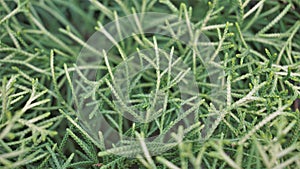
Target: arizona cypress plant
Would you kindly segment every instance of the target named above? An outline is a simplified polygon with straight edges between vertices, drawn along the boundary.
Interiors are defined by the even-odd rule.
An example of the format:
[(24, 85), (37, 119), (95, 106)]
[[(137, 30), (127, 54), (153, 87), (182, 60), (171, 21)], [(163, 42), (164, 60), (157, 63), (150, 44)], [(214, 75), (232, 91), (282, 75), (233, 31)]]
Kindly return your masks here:
[[(41, 0), (0, 0), (0, 127), (0, 168), (185, 168), (300, 168), (300, 145), (300, 116), (299, 107), (300, 91), (300, 4), (298, 0), (263, 0), (259, 1), (243, 0), (204, 0), (200, 1), (176, 0), (126, 0), (104, 1), (56, 0), (49, 1)], [(142, 32), (141, 26), (164, 23), (164, 27), (158, 27), (169, 34), (179, 36), (186, 33), (191, 39), (204, 35), (208, 39), (194, 43), (202, 46), (200, 53), (209, 58), (207, 62), (196, 53), (192, 43), (185, 43), (175, 38)], [(122, 144), (107, 146), (108, 137), (105, 131), (98, 131), (100, 111), (105, 120), (119, 135)], [(181, 99), (180, 83), (188, 79), (188, 75), (193, 75), (198, 92), (196, 96), (186, 100)], [(175, 22), (166, 22), (157, 18), (157, 23), (149, 23), (138, 20), (150, 12), (163, 13), (176, 16)], [(105, 45), (119, 37), (121, 41), (114, 44), (110, 50), (98, 51), (97, 46), (88, 41), (95, 32), (102, 33), (106, 40), (98, 43)], [(124, 35), (127, 30), (120, 28), (122, 16), (133, 16), (132, 25), (137, 25), (138, 34)], [(86, 54), (103, 57), (103, 62), (95, 64), (80, 64), (79, 56), (86, 50)], [(169, 132), (172, 143), (160, 144), (146, 142), (147, 138), (164, 134)], [(196, 112), (188, 126), (179, 126), (173, 131), (173, 126), (192, 114)], [(125, 112), (129, 116), (148, 123), (133, 122), (124, 117)], [(105, 29), (108, 23), (115, 23), (112, 27), (117, 33), (111, 35), (111, 29)], [(134, 146), (123, 137), (139, 140)], [(208, 71), (206, 63), (213, 63), (216, 69)], [(91, 70), (95, 71), (95, 80), (89, 78)], [(83, 115), (79, 111), (84, 107), (90, 110)], [(219, 86), (214, 83), (210, 76), (217, 77)], [(139, 66), (146, 69), (134, 75)], [(212, 123), (204, 123), (207, 117), (212, 117)], [(213, 89), (220, 89), (220, 93), (212, 94)], [(138, 60), (129, 60), (133, 53)], [(122, 80), (117, 74), (127, 77)], [(128, 66), (131, 61), (138, 64)], [(123, 97), (122, 93), (128, 94), (128, 98)], [(135, 112), (146, 112), (141, 115)], [(152, 52), (144, 51), (152, 48)], [(153, 67), (146, 67), (146, 63)], [(177, 26), (184, 23), (183, 27)]]

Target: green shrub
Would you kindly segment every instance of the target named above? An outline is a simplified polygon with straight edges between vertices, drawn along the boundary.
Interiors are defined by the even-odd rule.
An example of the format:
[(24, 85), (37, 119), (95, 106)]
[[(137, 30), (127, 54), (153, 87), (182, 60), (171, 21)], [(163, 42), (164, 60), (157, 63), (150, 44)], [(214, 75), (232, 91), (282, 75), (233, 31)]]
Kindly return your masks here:
[[(173, 168), (300, 168), (300, 141), (299, 137), (300, 123), (299, 105), (300, 91), (300, 4), (298, 0), (263, 0), (259, 1), (243, 0), (217, 0), (211, 1), (173, 0), (126, 0), (104, 1), (56, 0), (0, 0), (0, 77), (1, 83), (0, 98), (0, 168)], [(89, 82), (97, 91), (97, 106), (105, 115), (111, 125), (125, 135), (137, 138), (148, 137), (152, 134), (167, 130), (174, 117), (171, 113), (179, 106), (177, 88), (168, 87), (170, 75), (158, 82), (156, 70), (150, 70), (137, 80), (137, 86), (130, 98), (139, 102), (135, 106), (141, 110), (151, 107), (149, 90), (155, 90), (156, 84), (160, 87), (167, 86), (170, 97), (165, 100), (166, 106), (162, 113), (166, 119), (159, 117), (149, 125), (136, 125), (123, 119), (113, 102), (114, 88), (110, 83), (113, 78), (111, 74), (122, 60), (122, 54), (129, 55), (138, 49), (153, 48), (170, 51), (173, 46), (174, 54), (190, 66), (197, 82), (202, 102), (196, 105), (199, 110), (194, 124), (187, 130), (178, 130), (173, 135), (174, 139), (185, 140), (167, 151), (151, 157), (147, 155), (148, 151), (157, 151), (165, 147), (145, 144), (142, 140), (133, 159), (113, 154), (132, 154), (132, 147), (105, 149), (103, 137), (88, 130), (81, 124), (76, 107), (81, 103), (76, 103), (76, 91), (73, 87), (73, 73), (81, 70), (75, 65), (78, 56), (86, 41), (100, 26), (111, 22), (118, 17), (126, 16), (136, 12), (142, 13), (151, 12), (174, 14), (208, 37), (211, 42), (204, 44), (215, 49), (211, 57), (220, 57), (218, 65), (225, 72), (221, 87), (225, 92), (225, 105), (217, 108), (212, 103), (219, 101), (209, 96), (210, 89), (214, 84), (210, 81), (204, 65), (194, 58), (189, 46), (160, 36), (138, 35), (125, 39), (116, 47), (107, 52), (107, 62), (98, 67), (99, 78), (105, 77), (107, 83), (103, 84), (104, 80), (93, 83)], [(212, 132), (207, 134), (204, 141), (196, 141), (201, 131), (205, 126), (201, 119), (213, 115), (220, 116), (218, 123), (211, 124)], [(97, 115), (89, 114), (90, 118)], [(90, 90), (84, 86), (83, 90)]]

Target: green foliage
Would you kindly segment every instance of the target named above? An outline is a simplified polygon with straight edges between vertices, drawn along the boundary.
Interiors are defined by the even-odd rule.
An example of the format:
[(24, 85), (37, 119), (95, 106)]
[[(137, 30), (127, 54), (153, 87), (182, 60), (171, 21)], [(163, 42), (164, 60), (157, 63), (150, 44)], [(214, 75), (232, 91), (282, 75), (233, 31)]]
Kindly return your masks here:
[[(203, 0), (199, 1), (185, 0), (115, 0), (91, 1), (73, 0), (0, 0), (0, 80), (1, 84), (0, 95), (0, 168), (161, 168), (196, 168), (300, 168), (300, 114), (293, 102), (300, 97), (300, 4), (298, 0), (263, 0), (259, 1), (245, 0)], [(105, 24), (135, 12), (162, 12), (176, 15), (200, 33), (204, 33), (211, 41), (202, 45), (216, 48), (211, 55), (211, 61), (220, 56), (221, 61), (215, 64), (225, 70), (223, 85), (227, 104), (219, 110), (211, 103), (221, 101), (212, 99), (209, 94), (210, 88), (215, 86), (210, 82), (204, 67), (188, 46), (159, 36), (135, 35), (122, 41), (109, 51), (102, 51), (106, 61), (96, 69), (102, 74), (99, 81), (92, 82), (85, 78), (84, 70), (90, 67), (79, 67), (74, 64), (85, 41)], [(187, 129), (180, 128), (171, 136), (179, 143), (162, 145), (146, 144), (143, 139), (154, 133), (166, 133), (172, 126), (173, 122), (185, 117), (174, 117), (176, 110), (182, 103), (177, 97), (181, 94), (176, 91), (176, 84), (186, 75), (183, 70), (178, 77), (171, 77), (167, 70), (152, 69), (135, 78), (128, 90), (132, 92), (131, 99), (134, 107), (141, 110), (149, 110), (152, 105), (158, 103), (164, 105), (159, 118), (154, 115), (145, 116), (155, 119), (153, 123), (145, 124), (133, 124), (123, 119), (120, 110), (111, 99), (112, 95), (122, 102), (114, 85), (114, 72), (118, 64), (133, 52), (137, 52), (142, 59), (152, 61), (139, 50), (151, 47), (156, 50), (161, 49), (171, 52), (165, 55), (172, 58), (173, 54), (180, 57), (191, 69), (195, 76), (202, 100), (194, 105), (190, 111), (199, 108), (199, 113), (194, 125)], [(140, 139), (140, 146), (105, 149), (103, 133), (91, 133), (79, 123), (75, 107), (82, 104), (76, 93), (72, 76), (76, 70), (88, 85), (82, 87), (89, 92), (88, 84), (96, 93), (97, 103), (89, 103), (96, 109), (88, 115), (89, 120), (96, 116), (95, 110), (100, 108), (112, 126), (124, 135)], [(198, 139), (200, 131), (204, 128), (201, 119), (215, 114), (220, 115), (219, 124), (212, 124), (213, 132), (207, 133), (205, 141), (190, 141)], [(170, 148), (167, 152), (151, 157), (148, 153)], [(134, 159), (114, 155), (115, 152), (122, 154), (133, 154), (138, 158)], [(169, 95), (162, 100), (158, 88), (163, 88)], [(155, 59), (151, 64), (159, 66), (159, 59)], [(153, 103), (149, 97), (155, 98)], [(190, 114), (189, 109), (184, 115)]]

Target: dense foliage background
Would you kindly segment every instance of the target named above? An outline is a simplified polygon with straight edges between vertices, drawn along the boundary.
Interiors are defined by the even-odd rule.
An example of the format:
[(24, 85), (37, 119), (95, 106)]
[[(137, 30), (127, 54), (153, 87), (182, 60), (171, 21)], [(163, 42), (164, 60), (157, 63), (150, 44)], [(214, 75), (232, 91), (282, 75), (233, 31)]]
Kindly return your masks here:
[[(300, 2), (296, 0), (181, 0), (103, 0), (99, 1), (67, 0), (0, 0), (0, 80), (1, 84), (0, 97), (0, 168), (174, 168), (300, 168), (300, 124), (299, 103), (295, 101), (300, 95)], [(72, 73), (78, 70), (74, 64), (84, 43), (96, 30), (100, 23), (104, 25), (119, 17), (128, 15), (135, 12), (160, 12), (177, 15), (183, 19), (187, 19), (193, 27), (204, 33), (211, 40), (206, 45), (214, 47), (221, 60), (220, 66), (225, 70), (225, 76), (226, 106), (220, 111), (214, 108), (207, 93), (211, 83), (203, 72), (204, 67), (200, 65), (194, 68), (194, 73), (205, 101), (199, 107), (199, 114), (205, 115), (222, 113), (220, 124), (211, 127), (216, 129), (205, 142), (183, 142), (166, 152), (154, 157), (147, 157), (145, 150), (136, 153), (137, 158), (128, 158), (114, 155), (103, 148), (101, 139), (95, 139), (83, 129), (78, 120), (74, 106), (74, 91), (72, 87)], [(128, 55), (138, 48), (151, 47), (154, 38), (150, 36), (136, 37), (123, 40), (119, 47)], [(102, 88), (104, 93), (100, 97), (101, 109), (111, 113), (115, 107), (110, 107), (111, 89), (107, 86)], [(176, 55), (192, 63), (191, 54), (184, 46), (174, 48)], [(116, 48), (107, 54), (113, 69), (120, 61), (120, 57)], [(196, 123), (187, 134), (187, 141), (203, 128), (201, 123)], [(148, 72), (148, 82), (156, 83), (155, 70)], [(122, 125), (112, 113), (111, 123), (117, 128)], [(171, 48), (167, 41), (162, 41), (159, 48), (164, 49)], [(177, 104), (170, 98), (166, 112)], [(115, 150), (125, 154), (131, 153), (129, 148)], [(145, 95), (147, 91), (141, 86), (138, 91)], [(149, 103), (146, 99), (140, 106), (146, 108)], [(137, 133), (151, 134), (136, 128)], [(131, 131), (135, 130), (130, 125), (126, 128)], [(107, 74), (111, 71), (107, 68), (103, 71)], [(150, 149), (155, 149), (160, 147), (146, 147)], [(143, 137), (137, 134), (131, 137)], [(152, 130), (160, 130), (154, 126)], [(146, 83), (147, 79), (139, 82)]]

